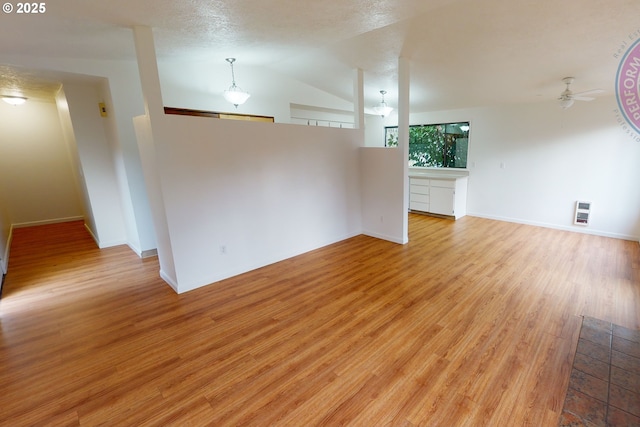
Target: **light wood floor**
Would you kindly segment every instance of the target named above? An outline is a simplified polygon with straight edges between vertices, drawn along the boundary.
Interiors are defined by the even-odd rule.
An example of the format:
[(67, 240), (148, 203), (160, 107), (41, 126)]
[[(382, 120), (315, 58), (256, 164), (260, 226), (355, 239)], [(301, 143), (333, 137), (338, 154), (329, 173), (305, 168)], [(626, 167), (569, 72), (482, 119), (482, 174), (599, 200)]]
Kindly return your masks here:
[(554, 426), (558, 423), (583, 314), (630, 328), (640, 329), (640, 244), (631, 242), (469, 217), (455, 221), (412, 215), (410, 219), (410, 243), (404, 246), (361, 236), (179, 296), (159, 279), (157, 259), (141, 260), (126, 247), (98, 250), (79, 222), (15, 230), (7, 278), (0, 306), (0, 426), (50, 425), (115, 426), (257, 425), (452, 426)]

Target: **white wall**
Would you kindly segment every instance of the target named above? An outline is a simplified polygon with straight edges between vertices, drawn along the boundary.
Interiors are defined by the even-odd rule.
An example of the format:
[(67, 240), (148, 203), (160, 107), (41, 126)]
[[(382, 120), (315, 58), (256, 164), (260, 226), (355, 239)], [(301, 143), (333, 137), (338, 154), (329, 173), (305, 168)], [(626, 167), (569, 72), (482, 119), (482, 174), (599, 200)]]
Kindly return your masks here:
[(385, 126), (397, 126), (397, 116), (395, 113), (393, 124), (387, 124), (390, 118), (383, 118), (379, 116), (367, 115), (365, 117), (365, 146), (370, 147), (385, 147)]
[(355, 130), (209, 119), (196, 117), (166, 116), (163, 133), (166, 146), (156, 146), (157, 171), (159, 175), (176, 270), (178, 292), (183, 292), (323, 246), (361, 233), (359, 158), (360, 131)]
[(56, 104), (53, 100), (48, 101), (31, 99), (21, 106), (12, 106), (0, 102), (0, 179), (3, 183), (3, 204), (8, 215), (7, 221), (14, 226), (20, 226), (82, 218), (83, 212), (69, 153), (59, 120)]
[(360, 149), (361, 161), (360, 165), (361, 181), (362, 221), (364, 234), (402, 244), (405, 243), (403, 228), (403, 217), (408, 214), (403, 209), (403, 165), (397, 158), (402, 154), (399, 148), (364, 147)]
[(140, 83), (136, 61), (106, 61), (92, 64), (88, 71), (100, 75), (101, 70), (108, 77), (112, 106), (110, 113), (115, 119), (119, 146), (121, 151), (124, 170), (120, 168), (116, 170), (119, 182), (127, 184), (129, 195), (124, 194), (120, 196), (130, 199), (123, 201), (125, 219), (129, 245), (135, 245), (139, 241), (139, 250), (142, 255), (153, 251), (157, 245), (150, 205), (146, 189), (139, 151), (132, 118), (144, 113)]
[(92, 231), (97, 242), (100, 247), (106, 247), (127, 243), (126, 231), (121, 197), (116, 169), (121, 158), (118, 154), (118, 150), (113, 141), (108, 140), (105, 124), (105, 118), (100, 116), (98, 105), (102, 99), (101, 88), (93, 84), (68, 83), (64, 85), (64, 92), (67, 102), (77, 149), (81, 165), (81, 170), (92, 212)]
[[(101, 83), (96, 87), (98, 96), (97, 100), (104, 104), (107, 112), (107, 117), (101, 117), (100, 123), (102, 123), (106, 140), (108, 144), (113, 163), (118, 190), (118, 199), (121, 205), (122, 211), (121, 220), (125, 228), (125, 238), (128, 245), (140, 256), (145, 256), (145, 252), (150, 252), (155, 255), (154, 247), (147, 247), (144, 251), (135, 219), (135, 205), (132, 198), (133, 183), (142, 179), (128, 180), (125, 158), (131, 157), (124, 154), (123, 145), (120, 140), (113, 101), (111, 95), (110, 85), (107, 79), (101, 79)], [(137, 168), (131, 168), (132, 173)], [(153, 243), (152, 239), (149, 243)]]
[[(590, 102), (579, 102), (567, 110), (561, 110), (555, 102), (480, 108), (419, 114), (412, 115), (411, 124), (465, 121), (470, 120), (468, 210), (470, 215), (635, 240), (640, 237), (640, 192), (637, 187), (640, 180), (640, 169), (637, 165), (640, 154), (640, 144), (625, 133), (617, 122), (613, 111), (616, 107), (614, 97), (609, 97)], [(572, 225), (576, 200), (584, 200), (593, 202), (591, 222), (588, 227)]]
[(98, 235), (90, 203), (90, 200), (83, 174), (74, 133), (66, 96), (62, 87), (56, 93), (56, 102), (59, 120), (67, 148), (70, 160), (72, 172), (76, 180), (78, 193), (82, 203), (84, 221), (85, 225), (94, 236)]
[[(355, 130), (227, 120), (162, 114), (162, 106), (224, 111), (212, 104), (228, 106), (220, 94), (216, 96), (196, 90), (201, 96), (190, 97), (169, 82), (161, 81), (156, 60), (152, 31), (147, 27), (137, 27), (133, 30), (147, 116), (134, 119), (146, 181), (154, 216), (162, 277), (178, 292), (188, 291), (361, 233), (360, 183), (358, 147), (362, 144), (363, 131)], [(257, 98), (264, 109), (242, 112), (290, 118), (290, 104), (279, 91), (301, 85), (292, 82), (282, 86), (283, 79), (273, 78), (261, 87), (270, 94)], [(171, 74), (180, 82), (208, 84), (212, 79), (208, 68), (190, 68), (190, 64), (182, 64)], [(204, 81), (188, 71), (206, 72)], [(198, 106), (198, 99), (206, 102)]]

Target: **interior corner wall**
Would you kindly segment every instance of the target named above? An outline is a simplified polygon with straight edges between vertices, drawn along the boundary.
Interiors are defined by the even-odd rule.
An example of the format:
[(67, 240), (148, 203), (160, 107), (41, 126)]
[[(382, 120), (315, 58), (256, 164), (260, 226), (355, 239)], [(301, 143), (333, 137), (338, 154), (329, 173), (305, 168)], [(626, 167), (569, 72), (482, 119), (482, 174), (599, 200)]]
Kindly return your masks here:
[[(577, 102), (571, 109), (563, 110), (554, 102), (487, 107), (417, 114), (412, 115), (412, 124), (470, 121), (468, 164), (469, 175), (467, 209), (469, 215), (638, 241), (640, 229), (640, 193), (637, 189), (640, 173), (637, 163), (640, 158), (640, 135), (629, 134), (613, 112), (617, 107), (615, 97), (603, 97), (591, 102)], [(589, 226), (574, 225), (575, 203), (580, 200), (593, 202)]]
[(115, 164), (117, 155), (107, 136), (105, 129), (104, 118), (100, 116), (98, 105), (103, 99), (100, 92), (100, 88), (93, 84), (67, 83), (64, 87), (64, 92), (66, 97), (87, 193), (95, 227), (95, 236), (100, 247), (107, 247), (127, 243), (124, 215)]

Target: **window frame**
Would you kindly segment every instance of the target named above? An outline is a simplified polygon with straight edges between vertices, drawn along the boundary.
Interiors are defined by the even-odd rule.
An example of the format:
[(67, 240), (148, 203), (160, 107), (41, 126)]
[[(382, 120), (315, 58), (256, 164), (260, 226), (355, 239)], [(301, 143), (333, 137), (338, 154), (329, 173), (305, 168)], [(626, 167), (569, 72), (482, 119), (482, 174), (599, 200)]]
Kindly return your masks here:
[[(409, 145), (409, 167), (435, 168), (442, 169), (467, 169), (468, 165), (468, 148), (470, 135), (471, 121), (460, 121), (440, 123), (417, 124), (409, 126)], [(448, 157), (446, 153), (439, 164), (420, 164), (416, 165), (411, 158), (412, 139), (412, 129), (428, 127), (437, 127), (442, 125), (445, 130), (442, 134), (445, 141), (442, 141), (443, 149), (448, 145), (450, 149), (455, 150), (452, 159), (454, 163), (460, 161), (465, 163), (461, 166), (450, 165), (451, 160), (447, 161)], [(398, 126), (385, 126), (384, 147), (397, 147), (397, 138)], [(462, 154), (458, 152), (458, 139), (466, 139), (466, 145)], [(457, 126), (462, 132), (462, 134), (447, 132), (447, 126)], [(395, 144), (389, 144), (390, 139), (395, 136)], [(454, 139), (453, 143), (446, 141), (447, 138)], [(462, 129), (463, 125), (468, 127), (466, 131)], [(462, 138), (453, 136), (451, 135), (462, 135)], [(463, 137), (466, 133), (466, 138)]]

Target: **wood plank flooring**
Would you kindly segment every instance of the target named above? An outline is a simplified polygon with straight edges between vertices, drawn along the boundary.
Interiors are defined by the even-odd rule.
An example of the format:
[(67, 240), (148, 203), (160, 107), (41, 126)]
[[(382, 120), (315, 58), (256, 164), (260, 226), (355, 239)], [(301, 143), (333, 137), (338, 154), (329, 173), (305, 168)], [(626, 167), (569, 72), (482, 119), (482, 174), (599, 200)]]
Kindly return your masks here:
[(79, 222), (15, 230), (9, 268), (0, 305), (0, 426), (187, 426), (309, 426), (313, 425), (392, 426), (557, 426), (563, 404), (583, 314), (634, 329), (640, 329), (640, 244), (632, 242), (470, 217), (454, 221), (411, 214), (409, 245), (400, 245), (361, 236), (178, 296), (159, 277), (157, 259), (140, 259), (125, 246), (99, 250)]

